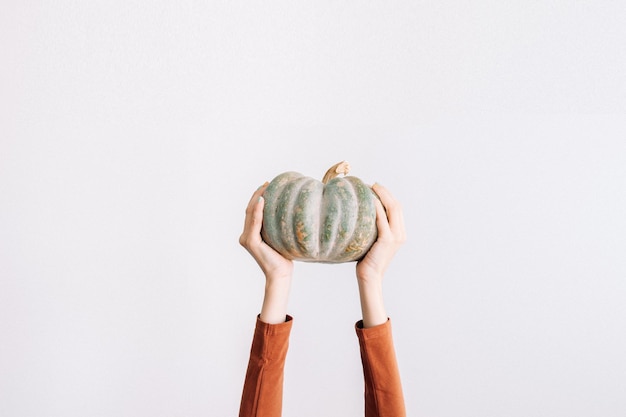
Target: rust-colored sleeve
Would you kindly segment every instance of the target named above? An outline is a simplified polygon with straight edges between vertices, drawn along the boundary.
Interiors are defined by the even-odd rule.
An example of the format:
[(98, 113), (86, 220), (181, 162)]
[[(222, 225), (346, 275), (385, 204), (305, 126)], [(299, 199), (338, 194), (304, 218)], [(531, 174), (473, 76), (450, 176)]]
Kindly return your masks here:
[(239, 417), (280, 417), (282, 412), (283, 380), (284, 364), (288, 348), (288, 342), (293, 320), (291, 316), (287, 316), (285, 323), (275, 324), (268, 324), (261, 321), (257, 316), (256, 326), (241, 400)]
[(355, 326), (359, 342), (365, 383), (365, 417), (405, 417), (406, 413), (399, 371), (392, 338), (391, 323), (389, 318), (386, 323), (370, 328), (364, 329), (362, 321), (357, 322)]

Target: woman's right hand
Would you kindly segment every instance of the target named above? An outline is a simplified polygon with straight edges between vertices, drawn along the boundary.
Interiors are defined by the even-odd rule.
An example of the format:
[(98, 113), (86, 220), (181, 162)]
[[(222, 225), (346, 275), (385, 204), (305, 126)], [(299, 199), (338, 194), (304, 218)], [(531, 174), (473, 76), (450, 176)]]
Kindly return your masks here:
[(247, 206), (243, 232), (239, 238), (239, 242), (253, 257), (262, 270), (268, 280), (279, 279), (289, 277), (293, 274), (293, 262), (285, 258), (262, 240), (261, 231), (263, 216), (264, 200), (262, 195), (269, 184), (267, 182), (255, 191)]

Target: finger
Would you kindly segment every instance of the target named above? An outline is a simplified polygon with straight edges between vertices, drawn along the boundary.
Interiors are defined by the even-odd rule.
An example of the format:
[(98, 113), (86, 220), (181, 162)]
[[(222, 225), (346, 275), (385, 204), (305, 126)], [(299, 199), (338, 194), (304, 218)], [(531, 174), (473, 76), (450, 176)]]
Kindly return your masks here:
[(264, 203), (265, 201), (263, 197), (259, 196), (253, 210), (251, 218), (250, 227), (250, 233), (255, 235), (259, 235), (261, 230), (262, 224)]
[(376, 223), (378, 231), (379, 238), (384, 238), (392, 234), (386, 212), (381, 202), (377, 199), (375, 199), (376, 217)]
[(389, 191), (383, 186), (377, 183), (372, 186), (372, 190), (377, 194), (385, 209), (388, 217), (391, 223), (394, 212), (397, 212), (399, 205), (397, 201)]
[(255, 204), (251, 213), (247, 218), (247, 223), (242, 236), (243, 241), (242, 245), (248, 249), (252, 255), (256, 258), (258, 257), (260, 247), (262, 244), (261, 230), (263, 213), (264, 201), (263, 197), (259, 196), (256, 204)]
[(240, 238), (240, 243), (245, 246), (249, 246), (252, 241), (260, 240), (260, 230), (262, 223), (263, 206), (261, 202), (262, 198), (261, 195), (267, 187), (268, 183), (266, 183), (257, 189), (253, 194), (246, 209), (246, 214), (244, 224), (244, 229)]
[(246, 212), (251, 211), (254, 207), (258, 200), (258, 197), (262, 195), (269, 184), (269, 182), (266, 182), (256, 190), (253, 194), (250, 200), (246, 209)]
[(388, 220), (389, 226), (394, 235), (401, 239), (405, 239), (405, 233), (404, 218), (402, 208), (400, 204), (386, 188), (377, 183), (372, 186), (372, 190), (378, 195), (386, 211)]

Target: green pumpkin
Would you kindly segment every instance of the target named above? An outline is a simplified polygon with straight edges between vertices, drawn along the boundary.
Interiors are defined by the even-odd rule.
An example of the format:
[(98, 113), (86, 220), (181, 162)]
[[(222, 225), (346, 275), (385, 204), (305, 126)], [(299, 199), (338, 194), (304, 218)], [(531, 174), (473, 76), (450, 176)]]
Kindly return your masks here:
[(262, 237), (265, 242), (288, 259), (310, 262), (335, 263), (357, 261), (365, 255), (377, 238), (375, 193), (359, 179), (353, 176), (337, 177), (348, 172), (349, 166), (345, 161), (330, 168), (321, 182), (296, 172), (286, 172), (273, 179), (264, 192), (265, 203), (263, 217)]

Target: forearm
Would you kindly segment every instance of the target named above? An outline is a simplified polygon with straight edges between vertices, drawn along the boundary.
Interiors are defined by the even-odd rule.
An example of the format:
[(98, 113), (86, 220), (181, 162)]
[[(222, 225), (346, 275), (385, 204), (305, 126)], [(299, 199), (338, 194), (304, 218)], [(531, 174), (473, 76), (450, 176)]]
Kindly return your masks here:
[(365, 382), (365, 417), (402, 417), (406, 416), (402, 387), (391, 332), (391, 323), (388, 319), (384, 324), (368, 328), (362, 328), (360, 321), (356, 326), (356, 330), (359, 341)]
[(382, 286), (382, 279), (374, 280), (357, 279), (358, 283), (360, 300), (362, 313), (363, 325), (364, 328), (370, 328), (385, 323), (388, 318), (384, 305)]
[(274, 325), (265, 323), (258, 319), (256, 325), (243, 389), (239, 417), (281, 417), (284, 365), (288, 348), (288, 344), (292, 323), (292, 318), (288, 316), (279, 324)]
[(265, 293), (260, 315), (260, 320), (269, 324), (276, 324), (285, 322), (287, 314), (288, 299), (291, 283), (291, 276), (287, 277), (275, 278), (268, 277), (266, 278)]

